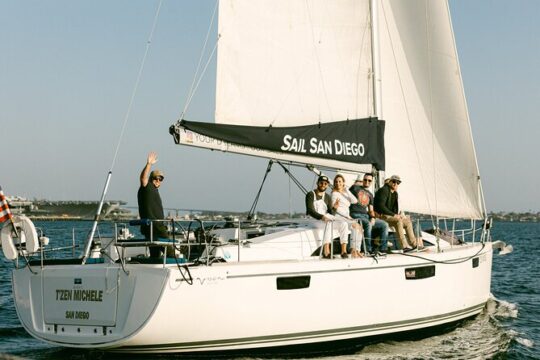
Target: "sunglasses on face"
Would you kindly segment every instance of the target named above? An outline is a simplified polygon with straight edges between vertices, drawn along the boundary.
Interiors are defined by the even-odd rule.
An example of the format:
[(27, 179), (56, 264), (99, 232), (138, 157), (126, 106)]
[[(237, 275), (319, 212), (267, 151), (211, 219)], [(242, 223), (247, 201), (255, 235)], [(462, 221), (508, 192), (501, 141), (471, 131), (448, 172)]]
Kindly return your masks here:
[(158, 177), (153, 179), (161, 182), (165, 179), (162, 177)]

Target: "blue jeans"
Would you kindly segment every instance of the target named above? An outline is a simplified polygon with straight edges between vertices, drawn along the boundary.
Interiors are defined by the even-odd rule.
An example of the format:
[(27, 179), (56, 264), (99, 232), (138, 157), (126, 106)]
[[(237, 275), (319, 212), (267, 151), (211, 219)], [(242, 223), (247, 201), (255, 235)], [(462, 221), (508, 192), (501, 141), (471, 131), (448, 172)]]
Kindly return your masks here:
[[(360, 220), (362, 224), (364, 231), (364, 236), (366, 240), (367, 251), (372, 253), (372, 250), (379, 250), (383, 252), (387, 251), (387, 245), (389, 228), (388, 223), (380, 219), (375, 219), (373, 226), (371, 223), (368, 214), (358, 213), (350, 213), (352, 218)], [(372, 231), (377, 231), (380, 236), (380, 249), (373, 249), (372, 236)]]

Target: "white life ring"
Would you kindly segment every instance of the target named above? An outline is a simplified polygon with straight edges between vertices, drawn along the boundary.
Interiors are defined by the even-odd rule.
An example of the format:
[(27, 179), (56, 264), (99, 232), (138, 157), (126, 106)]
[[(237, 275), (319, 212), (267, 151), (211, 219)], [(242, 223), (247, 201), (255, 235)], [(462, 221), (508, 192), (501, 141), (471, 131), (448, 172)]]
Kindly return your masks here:
[[(10, 260), (15, 260), (18, 256), (20, 250), (25, 250), (27, 254), (35, 253), (39, 248), (39, 239), (33, 222), (27, 217), (23, 215), (13, 217), (13, 225), (9, 223), (4, 225), (0, 232), (0, 237), (2, 245), (2, 249), (5, 257)], [(20, 237), (17, 238), (13, 230), (13, 226), (14, 224)]]

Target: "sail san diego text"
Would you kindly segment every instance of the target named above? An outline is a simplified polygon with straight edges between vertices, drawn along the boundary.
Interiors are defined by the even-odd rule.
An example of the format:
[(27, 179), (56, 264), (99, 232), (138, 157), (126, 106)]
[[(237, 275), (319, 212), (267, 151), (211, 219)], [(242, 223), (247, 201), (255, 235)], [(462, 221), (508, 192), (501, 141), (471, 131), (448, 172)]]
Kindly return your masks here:
[(285, 135), (283, 139), (283, 144), (280, 150), (299, 153), (319, 154), (330, 155), (364, 156), (365, 152), (365, 146), (361, 143), (354, 143), (341, 141), (337, 139), (333, 141), (327, 140), (319, 140), (316, 138), (311, 138), (309, 141), (309, 149), (305, 149), (306, 143), (306, 139), (300, 138), (296, 138), (290, 135)]

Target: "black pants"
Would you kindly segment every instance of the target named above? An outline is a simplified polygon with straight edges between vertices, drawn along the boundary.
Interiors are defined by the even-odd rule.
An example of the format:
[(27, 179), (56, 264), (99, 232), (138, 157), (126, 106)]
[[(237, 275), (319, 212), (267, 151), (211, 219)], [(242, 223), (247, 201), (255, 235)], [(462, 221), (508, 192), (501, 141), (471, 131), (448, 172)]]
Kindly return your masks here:
[[(156, 241), (160, 238), (168, 238), (169, 234), (168, 235), (167, 227), (160, 223), (154, 223), (152, 226), (153, 232), (152, 230), (153, 235), (151, 238), (150, 233), (150, 226), (146, 225), (141, 225), (141, 232), (145, 237), (148, 242), (152, 240)], [(164, 247), (158, 246), (150, 246), (150, 256), (157, 258), (162, 257), (164, 251)], [(167, 257), (174, 257), (174, 246), (167, 246)]]

